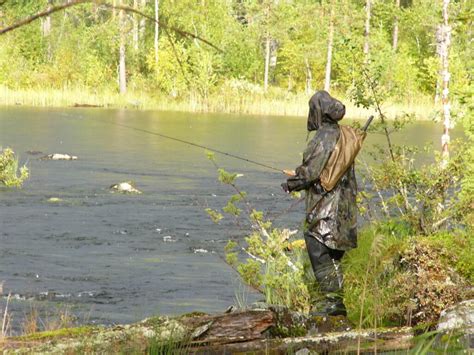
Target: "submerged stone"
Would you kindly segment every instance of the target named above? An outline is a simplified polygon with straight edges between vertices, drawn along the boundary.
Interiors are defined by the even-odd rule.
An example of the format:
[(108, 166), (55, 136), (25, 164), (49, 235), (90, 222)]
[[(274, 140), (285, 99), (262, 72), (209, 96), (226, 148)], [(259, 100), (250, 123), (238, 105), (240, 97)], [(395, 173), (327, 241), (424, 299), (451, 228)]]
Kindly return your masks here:
[(54, 154), (50, 154), (45, 156), (40, 159), (44, 160), (76, 160), (79, 158), (76, 156), (67, 154), (55, 153)]
[(111, 192), (116, 192), (130, 194), (141, 194), (142, 192), (138, 190), (135, 186), (133, 182), (129, 181), (125, 182), (123, 182), (112, 185), (110, 187)]
[(62, 202), (63, 200), (60, 198), (56, 197), (52, 197), (48, 199), (47, 202), (54, 203)]

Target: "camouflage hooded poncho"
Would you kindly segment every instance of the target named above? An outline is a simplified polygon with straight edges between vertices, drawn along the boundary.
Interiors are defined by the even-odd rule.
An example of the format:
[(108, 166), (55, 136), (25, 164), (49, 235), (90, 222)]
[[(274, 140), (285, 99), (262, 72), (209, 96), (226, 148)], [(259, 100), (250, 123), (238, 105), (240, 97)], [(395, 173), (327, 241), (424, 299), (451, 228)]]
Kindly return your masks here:
[(331, 249), (346, 250), (356, 247), (357, 243), (357, 210), (356, 201), (357, 187), (353, 165), (348, 170), (331, 191), (325, 191), (319, 182), (319, 177), (329, 158), (335, 146), (340, 134), (340, 129), (337, 122), (342, 119), (345, 113), (345, 106), (339, 101), (333, 98), (325, 91), (319, 91), (309, 100), (309, 112), (307, 126), (308, 131), (317, 131), (308, 145), (303, 155), (303, 162), (296, 170), (296, 175), (287, 180), (289, 191), (306, 190), (306, 210), (305, 233), (314, 237)]

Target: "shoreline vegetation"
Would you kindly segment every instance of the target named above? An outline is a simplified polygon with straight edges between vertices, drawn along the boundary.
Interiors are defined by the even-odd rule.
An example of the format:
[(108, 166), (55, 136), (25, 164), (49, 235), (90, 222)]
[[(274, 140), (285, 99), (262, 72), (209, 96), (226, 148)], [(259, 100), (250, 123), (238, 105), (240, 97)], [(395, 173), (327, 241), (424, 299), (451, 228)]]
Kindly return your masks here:
[[(54, 108), (69, 107), (87, 107), (168, 111), (177, 111), (195, 113), (214, 113), (279, 116), (297, 116), (306, 117), (308, 110), (308, 101), (311, 94), (301, 93), (284, 93), (279, 91), (256, 94), (237, 94), (217, 93), (204, 100), (197, 95), (189, 94), (184, 97), (176, 98), (160, 95), (151, 95), (147, 92), (131, 91), (124, 95), (111, 91), (103, 91), (95, 93), (83, 88), (61, 89), (10, 89), (4, 86), (0, 86), (0, 106), (50, 107)], [(435, 105), (432, 98), (420, 96), (412, 99), (397, 103), (386, 103), (384, 108), (388, 118), (393, 118), (408, 114), (413, 115), (416, 120), (425, 121), (432, 120), (439, 116), (442, 105)], [(346, 106), (347, 116), (352, 119), (366, 119), (374, 111), (355, 106), (344, 94), (334, 96), (340, 97)]]

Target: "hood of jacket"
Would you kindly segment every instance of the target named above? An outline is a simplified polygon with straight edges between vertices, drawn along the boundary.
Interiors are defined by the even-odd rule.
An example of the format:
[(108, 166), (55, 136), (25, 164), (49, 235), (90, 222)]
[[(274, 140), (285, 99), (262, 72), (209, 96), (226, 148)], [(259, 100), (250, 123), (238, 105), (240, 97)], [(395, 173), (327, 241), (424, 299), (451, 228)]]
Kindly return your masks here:
[(322, 90), (316, 92), (309, 101), (309, 111), (307, 125), (307, 130), (310, 131), (318, 130), (323, 123), (336, 123), (344, 117), (345, 113), (345, 106), (338, 100), (332, 97), (328, 92)]

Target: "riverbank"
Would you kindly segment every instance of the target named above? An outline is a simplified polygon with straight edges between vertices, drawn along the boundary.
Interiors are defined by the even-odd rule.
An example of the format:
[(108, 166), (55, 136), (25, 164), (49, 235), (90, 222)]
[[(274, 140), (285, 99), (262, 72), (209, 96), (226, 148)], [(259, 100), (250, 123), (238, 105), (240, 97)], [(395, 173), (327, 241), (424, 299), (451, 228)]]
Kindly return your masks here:
[[(4, 87), (0, 87), (0, 106), (66, 107), (97, 107), (121, 109), (157, 110), (166, 111), (225, 113), (260, 115), (287, 116), (306, 116), (309, 96), (304, 93), (296, 94), (277, 91), (267, 93), (218, 92), (203, 101), (199, 96), (190, 94), (183, 98), (174, 98), (167, 96), (153, 96), (148, 93), (136, 91), (123, 95), (110, 91), (92, 92), (82, 88), (68, 89), (18, 89), (14, 90)], [(435, 117), (440, 108), (435, 106), (432, 99), (427, 97), (415, 97), (410, 101), (399, 103), (388, 103), (384, 105), (384, 111), (389, 118), (395, 117), (407, 113), (415, 115), (417, 120), (430, 120)], [(346, 104), (347, 114), (350, 118), (359, 119), (367, 118), (373, 111), (354, 106), (344, 95), (335, 93), (335, 96), (340, 97)]]
[[(379, 351), (403, 352), (423, 350), (423, 351), (468, 352), (472, 349), (469, 342), (472, 329), (460, 318), (456, 318), (460, 323), (454, 325), (446, 320), (452, 320), (457, 315), (453, 309), (438, 326), (437, 331), (427, 333), (421, 329), (410, 327), (398, 327), (365, 329), (355, 328), (344, 316), (324, 317), (307, 315), (291, 311), (285, 307), (254, 303), (253, 307), (241, 309), (230, 309), (224, 313), (210, 315), (200, 312), (196, 312), (176, 317), (155, 316), (137, 323), (110, 327), (94, 326), (84, 326), (76, 328), (67, 328), (15, 337), (0, 337), (0, 350), (5, 354), (19, 354), (42, 353), (54, 354), (103, 353), (190, 354), (255, 353), (259, 354), (315, 353), (350, 353), (354, 352), (375, 353)], [(465, 313), (472, 311), (473, 302), (463, 303)]]

